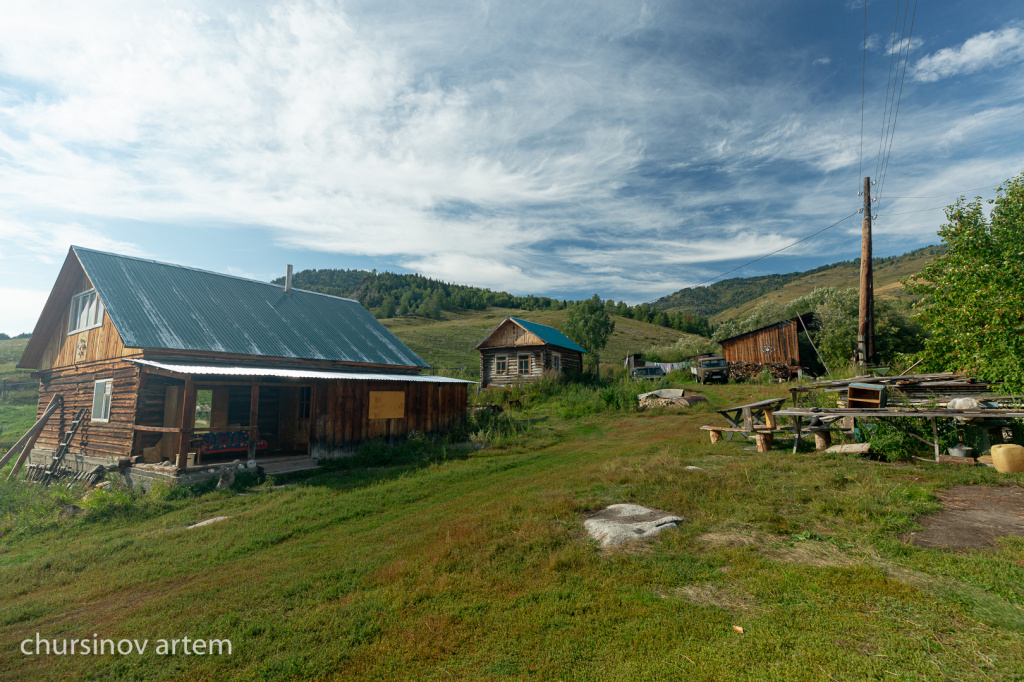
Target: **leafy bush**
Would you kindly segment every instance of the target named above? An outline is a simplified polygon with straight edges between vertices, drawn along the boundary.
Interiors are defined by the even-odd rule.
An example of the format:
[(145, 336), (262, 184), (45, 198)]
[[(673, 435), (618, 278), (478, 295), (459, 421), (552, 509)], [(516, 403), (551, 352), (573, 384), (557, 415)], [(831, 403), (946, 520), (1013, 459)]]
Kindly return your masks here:
[(980, 197), (968, 203), (963, 196), (946, 209), (947, 223), (938, 231), (948, 249), (927, 265), (916, 280), (904, 282), (908, 290), (920, 295), (921, 318), (934, 333), (925, 346), (925, 367), (934, 370), (963, 371), (983, 379), (1003, 381), (1006, 393), (1024, 391), (1024, 173), (998, 188), (990, 218), (986, 219)]

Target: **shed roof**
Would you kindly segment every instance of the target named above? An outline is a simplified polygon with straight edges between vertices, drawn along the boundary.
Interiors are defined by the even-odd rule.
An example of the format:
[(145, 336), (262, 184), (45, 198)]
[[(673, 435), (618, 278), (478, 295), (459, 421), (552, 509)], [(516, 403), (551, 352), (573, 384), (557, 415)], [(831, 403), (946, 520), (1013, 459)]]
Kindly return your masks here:
[(290, 294), (284, 294), (283, 286), (224, 274), (77, 247), (72, 247), (126, 347), (183, 350), (423, 368), (429, 366), (356, 301), (293, 288)]

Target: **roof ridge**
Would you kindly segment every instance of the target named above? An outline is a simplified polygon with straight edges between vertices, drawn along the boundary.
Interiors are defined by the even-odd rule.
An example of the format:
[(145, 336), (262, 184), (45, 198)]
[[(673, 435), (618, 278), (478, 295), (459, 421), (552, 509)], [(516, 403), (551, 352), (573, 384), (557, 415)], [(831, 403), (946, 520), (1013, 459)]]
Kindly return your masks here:
[[(81, 250), (113, 257), (150, 263), (168, 267), (228, 278), (284, 289), (284, 285), (258, 280), (248, 277), (214, 271), (147, 258), (143, 258), (72, 245), (70, 249), (77, 251)], [(293, 287), (291, 291), (296, 291), (359, 303), (354, 299)]]

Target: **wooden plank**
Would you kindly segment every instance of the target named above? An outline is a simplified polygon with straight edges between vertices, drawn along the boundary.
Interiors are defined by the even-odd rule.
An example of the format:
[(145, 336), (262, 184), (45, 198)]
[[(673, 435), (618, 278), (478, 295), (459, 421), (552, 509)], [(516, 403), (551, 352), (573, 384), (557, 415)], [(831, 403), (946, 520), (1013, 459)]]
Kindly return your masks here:
[(194, 426), (196, 393), (192, 380), (187, 378), (183, 391), (183, 399), (179, 425), (180, 431), (177, 437), (177, 467), (182, 470), (187, 469), (187, 458), (190, 441), (189, 433)]
[[(31, 453), (32, 448), (37, 440), (47, 421), (58, 408), (62, 400), (61, 396), (55, 393), (51, 398), (44, 412), (35, 423), (0, 459), (0, 468), (6, 465), (14, 455), (20, 452), (27, 453), (18, 460), (22, 463)], [(21, 468), (17, 462), (14, 469)]]
[(835, 445), (829, 448), (824, 452), (828, 453), (851, 454), (861, 454), (861, 455), (870, 453), (871, 447), (870, 443), (857, 443), (853, 444), (847, 444)]
[(253, 383), (250, 390), (250, 401), (249, 420), (248, 424), (249, 428), (249, 436), (248, 459), (251, 461), (255, 459), (256, 447), (256, 441), (258, 438), (258, 426), (259, 404), (260, 388), (259, 384)]

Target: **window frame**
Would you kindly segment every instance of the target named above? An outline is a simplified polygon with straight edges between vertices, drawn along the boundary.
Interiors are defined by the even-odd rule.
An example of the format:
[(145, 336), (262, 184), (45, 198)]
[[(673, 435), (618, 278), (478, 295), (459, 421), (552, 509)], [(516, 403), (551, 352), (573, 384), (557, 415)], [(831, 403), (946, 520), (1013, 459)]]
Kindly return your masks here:
[[(532, 354), (517, 354), (517, 371), (518, 375), (530, 374), (532, 370)], [(525, 359), (526, 365), (526, 371), (523, 370), (523, 363)]]
[[(112, 399), (113, 378), (94, 380), (94, 389), (92, 405), (90, 413), (90, 422), (109, 423)], [(102, 417), (97, 418), (96, 414), (97, 402), (97, 398), (101, 398), (103, 402), (101, 402)], [(102, 393), (99, 392), (100, 385), (104, 386)]]
[(303, 420), (307, 420), (311, 418), (312, 392), (312, 386), (300, 386), (298, 393), (298, 419)]
[(553, 352), (551, 357), (552, 361), (552, 370), (560, 372), (561, 370), (561, 357), (560, 353)]
[[(103, 326), (104, 308), (94, 287), (77, 294), (72, 297), (69, 312), (67, 336)], [(75, 327), (82, 313), (94, 302), (95, 308), (89, 317), (95, 318), (90, 321), (86, 321), (85, 326)], [(81, 301), (91, 301), (82, 305)]]
[(495, 375), (507, 375), (508, 371), (508, 359), (507, 355), (497, 355), (495, 358)]

